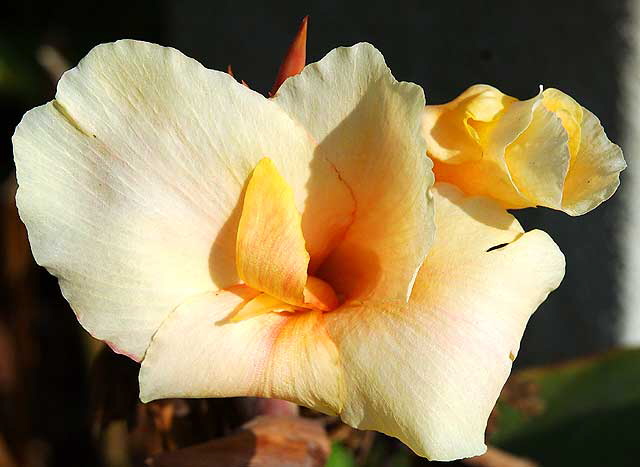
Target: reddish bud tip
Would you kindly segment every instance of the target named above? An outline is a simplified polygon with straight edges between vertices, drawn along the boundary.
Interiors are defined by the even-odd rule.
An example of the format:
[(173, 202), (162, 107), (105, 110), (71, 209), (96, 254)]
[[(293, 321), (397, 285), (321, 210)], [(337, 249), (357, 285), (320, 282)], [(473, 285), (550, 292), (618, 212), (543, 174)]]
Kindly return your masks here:
[(308, 16), (304, 16), (297, 33), (292, 42), (279, 69), (274, 85), (269, 94), (271, 97), (275, 94), (284, 81), (288, 78), (301, 72), (306, 63), (306, 47)]

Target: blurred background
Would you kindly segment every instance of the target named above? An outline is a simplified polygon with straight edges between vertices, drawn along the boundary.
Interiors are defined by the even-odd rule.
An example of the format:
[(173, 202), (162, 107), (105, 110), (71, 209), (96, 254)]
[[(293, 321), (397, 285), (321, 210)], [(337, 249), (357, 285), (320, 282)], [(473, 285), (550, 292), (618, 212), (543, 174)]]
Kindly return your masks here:
[[(521, 100), (536, 95), (540, 84), (565, 91), (599, 117), (610, 139), (622, 146), (630, 168), (622, 174), (622, 186), (612, 200), (585, 216), (575, 218), (543, 208), (515, 212), (525, 229), (539, 228), (551, 234), (567, 257), (567, 273), (563, 283), (538, 310), (527, 328), (514, 373), (489, 427), (488, 438), (498, 447), (543, 465), (639, 465), (640, 435), (635, 423), (640, 415), (640, 357), (632, 347), (640, 342), (640, 248), (636, 245), (640, 229), (640, 188), (634, 177), (636, 155), (640, 149), (640, 122), (635, 122), (640, 102), (640, 1), (439, 1), (269, 2), (193, 0), (58, 2), (9, 0), (0, 7), (0, 133), (2, 305), (0, 309), (0, 466), (136, 465), (147, 455), (229, 434), (251, 415), (251, 403), (237, 401), (176, 402), (169, 406), (147, 406), (137, 403), (137, 364), (103, 350), (77, 323), (52, 277), (33, 263), (24, 230), (16, 215), (11, 136), (24, 112), (53, 98), (58, 77), (97, 44), (128, 37), (175, 47), (212, 69), (225, 70), (230, 63), (237, 77), (265, 95), (302, 17), (309, 13), (308, 62), (317, 60), (335, 47), (367, 40), (381, 50), (396, 78), (424, 86), (429, 104), (449, 101), (474, 83), (488, 83)], [(331, 465), (425, 465), (398, 443), (379, 435), (355, 433), (328, 419), (332, 443)], [(182, 415), (188, 436), (165, 423)]]

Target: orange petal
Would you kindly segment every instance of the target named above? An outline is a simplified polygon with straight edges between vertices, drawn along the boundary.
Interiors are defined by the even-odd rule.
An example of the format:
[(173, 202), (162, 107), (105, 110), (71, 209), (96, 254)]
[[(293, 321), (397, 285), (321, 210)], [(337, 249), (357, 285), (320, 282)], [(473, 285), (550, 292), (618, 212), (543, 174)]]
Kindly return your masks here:
[(306, 63), (306, 47), (308, 16), (305, 16), (302, 21), (294, 39), (291, 44), (283, 61), (280, 67), (274, 84), (269, 94), (271, 96), (275, 95), (279, 88), (286, 79), (301, 72)]
[(254, 170), (247, 187), (241, 217), (239, 222), (236, 246), (236, 264), (239, 277), (250, 286), (288, 303), (303, 304), (303, 293), (307, 280), (307, 269), (310, 257), (306, 250), (301, 224), (301, 216), (296, 208), (292, 189), (282, 177), (273, 163), (269, 158), (263, 158)]
[(304, 291), (304, 300), (306, 307), (324, 311), (329, 311), (335, 309), (339, 305), (339, 301), (332, 287), (324, 281), (316, 277), (309, 276)]
[(242, 306), (239, 310), (229, 321), (232, 322), (237, 322), (271, 312), (292, 312), (296, 311), (296, 307), (285, 303), (269, 294), (261, 293)]
[(300, 306), (293, 305), (286, 303), (279, 299), (265, 293), (261, 293), (241, 306), (235, 314), (229, 318), (229, 322), (237, 322), (265, 314), (271, 312), (293, 312), (300, 311), (302, 307), (319, 311), (329, 311), (338, 307), (339, 301), (332, 287), (324, 281), (315, 277), (309, 276), (304, 291), (304, 304)]

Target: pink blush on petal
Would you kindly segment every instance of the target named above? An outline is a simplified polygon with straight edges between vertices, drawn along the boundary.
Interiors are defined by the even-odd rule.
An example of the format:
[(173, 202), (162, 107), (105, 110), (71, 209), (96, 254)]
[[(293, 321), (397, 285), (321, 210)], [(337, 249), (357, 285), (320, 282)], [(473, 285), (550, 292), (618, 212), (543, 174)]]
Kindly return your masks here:
[(114, 352), (118, 354), (123, 355), (131, 359), (137, 363), (140, 363), (142, 359), (140, 359), (134, 355), (125, 351), (120, 350), (116, 345), (111, 342), (107, 340), (103, 340), (104, 343)]

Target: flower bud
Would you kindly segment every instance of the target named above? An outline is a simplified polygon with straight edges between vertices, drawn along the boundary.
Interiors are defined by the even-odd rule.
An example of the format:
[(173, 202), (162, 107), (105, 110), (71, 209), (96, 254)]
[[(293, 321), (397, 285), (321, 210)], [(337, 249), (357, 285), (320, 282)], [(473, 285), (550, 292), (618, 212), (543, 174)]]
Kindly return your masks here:
[(426, 107), (423, 122), (423, 133), (427, 142), (427, 153), (433, 160), (436, 180), (452, 183), (468, 194), (490, 196), (506, 208), (544, 206), (563, 211), (571, 215), (581, 215), (593, 209), (613, 195), (619, 184), (619, 174), (626, 166), (621, 149), (608, 139), (598, 119), (569, 96), (556, 89), (548, 88), (529, 100), (519, 101), (488, 85), (474, 85), (449, 103)]

